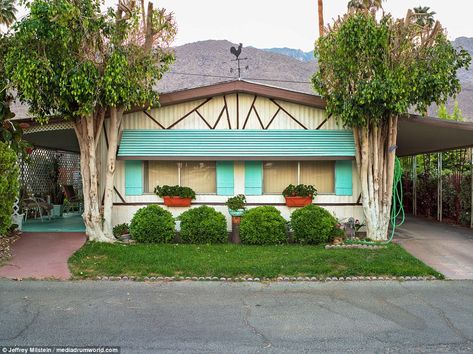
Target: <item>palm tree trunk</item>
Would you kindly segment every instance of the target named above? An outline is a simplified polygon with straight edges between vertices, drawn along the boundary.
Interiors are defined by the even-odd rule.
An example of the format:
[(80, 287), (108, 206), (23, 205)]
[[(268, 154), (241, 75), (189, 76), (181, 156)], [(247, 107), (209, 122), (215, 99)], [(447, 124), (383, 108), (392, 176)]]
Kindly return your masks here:
[(318, 0), (318, 12), (319, 30), (319, 35), (320, 37), (323, 36), (324, 32), (324, 27), (323, 8), (323, 0)]

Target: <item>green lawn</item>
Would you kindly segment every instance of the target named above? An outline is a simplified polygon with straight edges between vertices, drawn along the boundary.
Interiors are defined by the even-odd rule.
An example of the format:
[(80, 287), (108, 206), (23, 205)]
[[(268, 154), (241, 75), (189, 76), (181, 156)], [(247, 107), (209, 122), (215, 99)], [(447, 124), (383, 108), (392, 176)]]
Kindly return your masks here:
[(227, 244), (223, 245), (170, 245), (144, 244), (130, 245), (94, 243), (90, 241), (74, 254), (69, 260), (70, 269), (75, 277), (82, 278), (101, 276), (133, 276), (137, 277), (152, 276), (193, 276), (237, 277), (246, 276), (264, 278), (274, 278), (281, 276), (325, 277), (330, 276), (416, 276), (433, 275), (442, 279), (442, 275), (415, 258), (398, 245), (391, 245), (385, 249), (372, 250), (364, 249), (334, 249), (326, 250), (321, 246), (304, 246), (294, 245), (272, 246), (248, 246)]

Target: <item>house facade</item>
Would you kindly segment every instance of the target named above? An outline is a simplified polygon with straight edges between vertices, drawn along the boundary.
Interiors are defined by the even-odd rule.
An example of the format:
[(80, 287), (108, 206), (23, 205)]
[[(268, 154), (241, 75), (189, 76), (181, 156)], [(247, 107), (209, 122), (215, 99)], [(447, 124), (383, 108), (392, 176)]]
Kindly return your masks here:
[[(191, 187), (197, 195), (191, 206), (209, 205), (226, 215), (230, 229), (230, 219), (225, 202), (231, 195), (246, 194), (249, 208), (262, 205), (272, 205), (279, 209), (284, 217), (288, 220), (293, 209), (286, 206), (282, 191), (290, 184), (312, 184), (319, 191), (313, 203), (328, 209), (339, 219), (351, 217), (362, 220), (363, 214), (360, 198), (361, 190), (354, 159), (355, 149), (352, 132), (337, 125), (334, 117), (327, 117), (322, 99), (316, 96), (245, 81), (233, 81), (213, 85), (163, 94), (160, 98), (161, 107), (146, 109), (136, 108), (127, 113), (123, 119), (116, 166), (114, 188), (113, 224), (129, 222), (138, 209), (149, 204), (161, 205), (177, 216), (188, 208), (169, 208), (163, 205), (163, 200), (154, 194), (154, 188), (158, 185), (178, 185)], [(105, 175), (108, 142), (106, 122), (98, 147), (101, 180)], [(102, 195), (104, 182), (100, 184)]]

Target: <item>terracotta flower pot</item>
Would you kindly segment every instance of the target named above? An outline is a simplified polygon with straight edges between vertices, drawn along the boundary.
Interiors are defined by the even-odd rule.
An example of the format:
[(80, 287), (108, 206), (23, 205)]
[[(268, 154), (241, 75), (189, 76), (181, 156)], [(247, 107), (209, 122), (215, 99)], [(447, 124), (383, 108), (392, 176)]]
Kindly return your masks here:
[(164, 204), (169, 207), (187, 207), (191, 206), (192, 198), (184, 198), (176, 196), (163, 196)]
[(312, 203), (313, 198), (312, 197), (292, 196), (286, 196), (285, 199), (286, 201), (286, 205), (289, 207), (303, 207)]

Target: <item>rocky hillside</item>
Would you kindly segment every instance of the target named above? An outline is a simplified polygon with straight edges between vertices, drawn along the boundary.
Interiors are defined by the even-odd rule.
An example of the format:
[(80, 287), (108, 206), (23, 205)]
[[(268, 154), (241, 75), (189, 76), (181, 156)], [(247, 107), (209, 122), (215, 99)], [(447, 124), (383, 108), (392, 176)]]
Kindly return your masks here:
[(314, 55), (313, 51), (305, 52), (299, 49), (294, 49), (285, 47), (283, 48), (272, 48), (264, 49), (264, 50), (289, 56), (304, 62), (313, 61), (314, 59)]
[[(166, 74), (158, 87), (161, 92), (166, 92), (237, 79), (238, 75), (236, 70), (237, 66), (234, 55), (230, 53), (230, 48), (238, 45), (222, 40), (209, 40), (182, 45), (175, 48), (176, 61), (173, 65), (170, 73)], [(304, 92), (312, 93), (309, 81), (316, 68), (315, 62), (305, 62), (282, 54), (250, 47), (244, 47), (239, 58), (249, 58), (241, 62), (242, 68), (242, 78), (244, 79)]]

